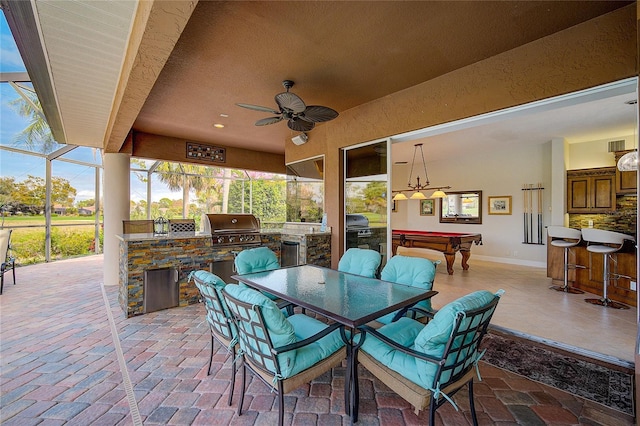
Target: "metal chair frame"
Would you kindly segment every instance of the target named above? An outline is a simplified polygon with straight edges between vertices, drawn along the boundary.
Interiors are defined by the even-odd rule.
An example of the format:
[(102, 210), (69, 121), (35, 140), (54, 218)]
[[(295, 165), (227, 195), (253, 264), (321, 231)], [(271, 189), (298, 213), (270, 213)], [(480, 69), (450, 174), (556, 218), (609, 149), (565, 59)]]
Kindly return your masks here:
[[(336, 364), (332, 360), (339, 351), (319, 362), (314, 366), (294, 376), (287, 378), (282, 378), (281, 370), (278, 362), (277, 355), (303, 347), (324, 337), (342, 326), (337, 323), (332, 324), (313, 336), (289, 345), (278, 347), (274, 347), (268, 332), (260, 306), (240, 301), (223, 291), (228, 306), (231, 312), (238, 331), (238, 340), (243, 351), (242, 358), (242, 391), (236, 414), (241, 415), (246, 385), (246, 372), (247, 368), (257, 377), (278, 395), (279, 425), (282, 426), (284, 421), (284, 395), (302, 384), (302, 381), (297, 378), (318, 366), (322, 367), (316, 377), (331, 369)], [(253, 321), (250, 314), (251, 311), (255, 312), (258, 322)], [(269, 353), (262, 352), (259, 346), (265, 346), (269, 348)], [(275, 366), (275, 372), (270, 370), (268, 366)]]
[[(211, 340), (211, 346), (210, 357), (207, 371), (207, 375), (211, 374), (212, 359), (214, 352), (214, 341), (217, 341), (220, 345), (226, 349), (228, 353), (227, 358), (231, 356), (232, 366), (228, 404), (231, 405), (235, 386), (235, 376), (237, 371), (236, 356), (236, 348), (237, 344), (235, 340), (237, 335), (235, 325), (230, 317), (228, 317), (224, 310), (225, 302), (221, 299), (217, 290), (212, 286), (200, 280), (194, 276), (193, 279), (197, 286), (203, 299), (207, 313), (207, 322), (210, 328)], [(205, 286), (211, 291), (202, 291)]]
[[(395, 349), (420, 359), (436, 364), (438, 368), (434, 378), (433, 388), (439, 384), (439, 389), (450, 398), (468, 383), (469, 391), (469, 401), (473, 424), (478, 425), (473, 395), (474, 369), (476, 361), (476, 355), (482, 339), (486, 333), (491, 319), (499, 300), (499, 296), (495, 296), (494, 300), (482, 308), (460, 312), (456, 316), (452, 333), (446, 344), (442, 357), (438, 358), (432, 356), (399, 344), (370, 326), (364, 326), (360, 328), (363, 332), (371, 334)], [(429, 392), (428, 401), (423, 400), (420, 407), (415, 406), (416, 414), (429, 403), (429, 424), (433, 426), (435, 422), (435, 411), (448, 400), (442, 396), (434, 396), (432, 391), (427, 390), (394, 372), (393, 373), (405, 380), (404, 384), (380, 377), (388, 387), (402, 395), (401, 387), (405, 392), (410, 386), (417, 387)], [(360, 363), (366, 368), (371, 365), (370, 371), (376, 376), (379, 369), (385, 369), (392, 371), (364, 352), (359, 350)], [(442, 381), (443, 375), (446, 371), (452, 373), (448, 380)], [(433, 313), (420, 309), (421, 313), (432, 317)]]
[(7, 234), (6, 247), (0, 247), (0, 261), (2, 262), (0, 265), (0, 295), (2, 294), (4, 283), (4, 274), (11, 269), (13, 277), (13, 284), (16, 285), (15, 266), (15, 258), (10, 254), (11, 248), (11, 237), (12, 229), (1, 229), (0, 233)]

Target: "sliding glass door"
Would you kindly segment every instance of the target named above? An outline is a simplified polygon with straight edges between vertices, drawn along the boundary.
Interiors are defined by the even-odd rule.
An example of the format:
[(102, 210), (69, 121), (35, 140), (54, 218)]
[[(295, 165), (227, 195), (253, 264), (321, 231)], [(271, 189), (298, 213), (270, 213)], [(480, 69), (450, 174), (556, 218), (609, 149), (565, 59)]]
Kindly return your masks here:
[(355, 247), (372, 249), (383, 253), (383, 266), (386, 260), (388, 216), (388, 196), (389, 192), (387, 154), (387, 140), (359, 146), (344, 150), (344, 170), (345, 182), (344, 186), (345, 214), (345, 250)]

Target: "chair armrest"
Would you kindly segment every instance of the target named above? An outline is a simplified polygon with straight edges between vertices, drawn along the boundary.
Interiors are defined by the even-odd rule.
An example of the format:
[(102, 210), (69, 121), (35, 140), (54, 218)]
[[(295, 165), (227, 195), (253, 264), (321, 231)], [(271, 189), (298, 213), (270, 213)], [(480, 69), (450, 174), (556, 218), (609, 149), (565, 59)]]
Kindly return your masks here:
[[(437, 358), (415, 350), (405, 346), (399, 344), (393, 340), (371, 327), (366, 325), (358, 328), (365, 332), (373, 335), (377, 338), (393, 348), (399, 351), (423, 360), (437, 364), (442, 365), (445, 363), (445, 359)], [(365, 338), (366, 340), (366, 333)]]
[(431, 321), (436, 313), (431, 311), (427, 311), (426, 309), (420, 308), (416, 306), (413, 306), (406, 311), (416, 312), (421, 314), (430, 319), (428, 320)]
[(337, 322), (332, 324), (316, 334), (295, 343), (271, 349), (273, 354), (278, 354), (286, 352), (303, 347), (320, 339), (326, 336), (337, 329), (343, 326)]

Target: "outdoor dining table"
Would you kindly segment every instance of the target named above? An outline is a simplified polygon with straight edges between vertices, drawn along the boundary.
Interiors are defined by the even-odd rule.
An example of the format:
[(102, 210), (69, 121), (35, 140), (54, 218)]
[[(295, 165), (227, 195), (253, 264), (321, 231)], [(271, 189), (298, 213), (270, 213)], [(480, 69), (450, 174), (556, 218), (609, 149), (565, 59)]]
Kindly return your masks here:
[(353, 422), (357, 422), (359, 395), (357, 368), (357, 350), (364, 341), (365, 333), (359, 327), (386, 314), (407, 308), (422, 300), (432, 298), (437, 292), (343, 272), (314, 265), (300, 265), (261, 272), (231, 276), (231, 278), (259, 290), (265, 291), (305, 309), (321, 315), (342, 325), (341, 334), (347, 349), (347, 369), (345, 381), (345, 412), (350, 415)]

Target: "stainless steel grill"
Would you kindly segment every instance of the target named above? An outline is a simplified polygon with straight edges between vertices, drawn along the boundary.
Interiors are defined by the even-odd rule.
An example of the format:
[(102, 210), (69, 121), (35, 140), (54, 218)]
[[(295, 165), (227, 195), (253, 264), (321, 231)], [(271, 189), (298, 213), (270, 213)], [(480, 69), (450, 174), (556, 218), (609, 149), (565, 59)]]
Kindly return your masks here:
[(213, 245), (219, 245), (229, 246), (238, 245), (261, 245), (259, 220), (253, 214), (204, 214), (202, 220), (203, 228), (203, 232), (207, 233), (211, 233)]
[(363, 215), (357, 214), (346, 214), (346, 223), (345, 227), (348, 234), (356, 235), (361, 238), (364, 237), (370, 237), (372, 234), (371, 228), (369, 226), (369, 221), (367, 217)]

